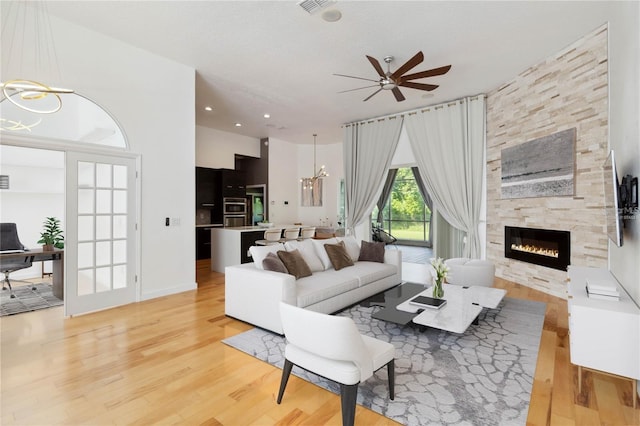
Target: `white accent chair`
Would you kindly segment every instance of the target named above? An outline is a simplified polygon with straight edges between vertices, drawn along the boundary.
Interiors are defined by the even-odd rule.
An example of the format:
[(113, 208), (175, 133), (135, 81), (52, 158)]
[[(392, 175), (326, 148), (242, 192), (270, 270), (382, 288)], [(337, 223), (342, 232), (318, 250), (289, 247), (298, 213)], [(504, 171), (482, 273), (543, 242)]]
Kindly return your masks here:
[(445, 264), (450, 268), (448, 280), (446, 281), (450, 284), (472, 286), (478, 286), (493, 287), (495, 272), (495, 266), (492, 262), (484, 260), (464, 258), (453, 258), (445, 260)]
[(306, 239), (313, 238), (315, 235), (316, 227), (305, 227), (300, 229), (300, 235), (299, 239)]
[(386, 365), (387, 369), (390, 399), (394, 400), (394, 361), (395, 347), (391, 344), (365, 335), (361, 335), (352, 319), (345, 317), (324, 314), (301, 308), (281, 302), (280, 309), (282, 323), (287, 343), (285, 350), (285, 360), (277, 402), (281, 403), (290, 373), (294, 365), (340, 384), (342, 416), (343, 425), (350, 426), (354, 424), (358, 384), (372, 376), (374, 372)]

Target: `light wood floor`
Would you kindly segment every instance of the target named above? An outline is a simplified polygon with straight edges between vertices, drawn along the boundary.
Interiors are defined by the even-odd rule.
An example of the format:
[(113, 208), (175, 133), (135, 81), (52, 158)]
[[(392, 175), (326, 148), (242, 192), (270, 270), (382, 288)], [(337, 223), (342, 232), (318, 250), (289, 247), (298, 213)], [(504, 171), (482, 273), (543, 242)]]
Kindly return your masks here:
[[(1, 425), (199, 424), (216, 425), (282, 424), (337, 425), (341, 423), (339, 397), (292, 376), (281, 406), (275, 402), (281, 371), (221, 343), (221, 339), (249, 329), (248, 325), (224, 316), (224, 275), (206, 272), (198, 274), (199, 290), (183, 293), (66, 320), (62, 318), (62, 309), (58, 308), (1, 318)], [(592, 424), (625, 425), (640, 424), (640, 410), (632, 408), (632, 391), (630, 382), (590, 372), (584, 374), (584, 393), (577, 395), (577, 369), (569, 363), (566, 302), (519, 285), (497, 280), (497, 286), (508, 289), (508, 296), (543, 301), (548, 303), (534, 383), (528, 421), (532, 425), (583, 425)], [(362, 425), (384, 425), (395, 423), (358, 405), (356, 423)]]

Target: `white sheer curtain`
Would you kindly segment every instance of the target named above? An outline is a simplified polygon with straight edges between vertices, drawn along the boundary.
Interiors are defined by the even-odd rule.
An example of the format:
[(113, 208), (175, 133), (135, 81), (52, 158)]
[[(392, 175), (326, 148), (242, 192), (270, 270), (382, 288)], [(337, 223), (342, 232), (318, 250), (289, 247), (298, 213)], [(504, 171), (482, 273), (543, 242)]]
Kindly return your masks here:
[(481, 247), (478, 229), (482, 194), (483, 155), (485, 147), (485, 106), (484, 95), (471, 98), (466, 98), (444, 105), (428, 108), (405, 116), (405, 124), (409, 138), (423, 182), (439, 212), (449, 223), (467, 234), (467, 240), (463, 252), (463, 257), (481, 258)]
[(376, 197), (382, 183), (386, 176), (398, 143), (403, 121), (402, 117), (389, 117), (389, 118), (374, 120), (367, 122), (347, 124), (344, 128), (344, 141), (343, 145), (344, 153), (345, 183), (346, 228), (349, 233), (353, 234), (354, 228), (369, 218), (370, 210), (376, 202)]

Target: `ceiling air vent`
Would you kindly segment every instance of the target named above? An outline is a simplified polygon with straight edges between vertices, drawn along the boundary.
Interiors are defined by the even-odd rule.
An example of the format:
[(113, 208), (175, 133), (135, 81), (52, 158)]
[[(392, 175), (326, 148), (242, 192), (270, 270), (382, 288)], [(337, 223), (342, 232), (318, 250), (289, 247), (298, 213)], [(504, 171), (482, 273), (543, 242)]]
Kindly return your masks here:
[(303, 0), (297, 3), (297, 4), (310, 14), (314, 14), (324, 8), (336, 2), (333, 0)]

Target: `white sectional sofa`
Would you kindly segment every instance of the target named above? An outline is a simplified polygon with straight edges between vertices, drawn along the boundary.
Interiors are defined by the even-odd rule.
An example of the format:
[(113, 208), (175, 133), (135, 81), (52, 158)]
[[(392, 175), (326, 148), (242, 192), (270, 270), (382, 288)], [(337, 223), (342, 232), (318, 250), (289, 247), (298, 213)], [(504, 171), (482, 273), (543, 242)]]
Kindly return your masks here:
[[(324, 313), (332, 313), (354, 304), (368, 297), (399, 284), (402, 276), (401, 269), (402, 263), (400, 250), (385, 250), (383, 263), (368, 261), (358, 261), (359, 245), (353, 237), (341, 237), (325, 240), (307, 240), (262, 247), (256, 246), (250, 248), (254, 262), (246, 264), (225, 267), (225, 311), (226, 315), (274, 332), (279, 334), (283, 333), (280, 317), (279, 305), (281, 301), (297, 306)], [(262, 269), (262, 259), (270, 252), (275, 253), (279, 250), (290, 250), (298, 249), (312, 270), (312, 275), (297, 280), (293, 275)], [(336, 271), (332, 266), (331, 262), (324, 249), (324, 244), (335, 244), (344, 241), (349, 257), (356, 260), (353, 265)]]

